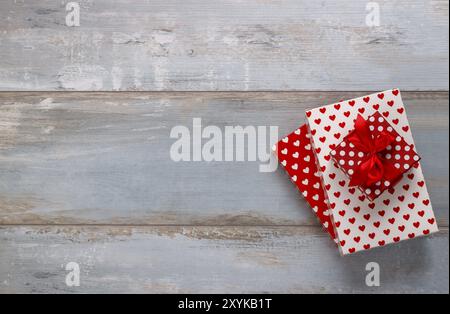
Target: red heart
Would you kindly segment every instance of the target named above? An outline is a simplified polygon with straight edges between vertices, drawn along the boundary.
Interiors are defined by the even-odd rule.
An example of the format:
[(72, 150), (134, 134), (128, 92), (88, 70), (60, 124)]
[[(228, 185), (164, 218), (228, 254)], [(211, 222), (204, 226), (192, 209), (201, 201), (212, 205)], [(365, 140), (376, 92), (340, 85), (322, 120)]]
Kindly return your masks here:
[(348, 104), (353, 107), (356, 103), (353, 99), (352, 101), (349, 101)]
[(331, 157), (331, 155), (327, 155), (325, 157), (324, 155), (324, 159), (327, 161), (330, 161)]
[(413, 233), (411, 233), (407, 236), (411, 239), (413, 239), (415, 236), (415, 234)]
[(329, 119), (332, 121), (335, 121), (336, 117), (335, 115), (331, 115), (330, 117), (329, 115)]
[(341, 106), (340, 104), (335, 104), (334, 107), (336, 110), (340, 110)]
[(361, 239), (359, 236), (358, 237), (354, 237), (354, 241), (357, 243), (359, 243)]
[(344, 116), (348, 118), (350, 115), (351, 114), (350, 111), (346, 111), (348, 112), (344, 112)]
[(393, 241), (396, 242), (400, 242), (400, 237), (397, 237), (393, 238)]
[(387, 206), (390, 204), (390, 199), (386, 199), (382, 202)]
[(391, 231), (389, 230), (391, 229), (387, 229), (382, 232), (386, 235), (389, 235)]
[(364, 102), (368, 103), (370, 101), (370, 97), (365, 97), (363, 98)]
[(361, 195), (360, 194), (359, 199), (361, 202), (365, 200), (366, 198), (366, 196), (365, 195)]
[(339, 211), (339, 215), (343, 217), (345, 216), (346, 212), (345, 210), (341, 210), (343, 211)]
[(326, 111), (326, 107), (323, 107), (319, 109), (322, 114), (324, 114)]
[(349, 221), (349, 223), (353, 224), (357, 221), (356, 220), (353, 216), (353, 218), (351, 218), (347, 221)]
[(328, 183), (325, 187), (328, 192), (331, 188), (331, 185), (329, 184)]
[(405, 200), (405, 196), (399, 196), (398, 199), (399, 201), (403, 202)]
[(321, 137), (319, 138), (320, 142), (324, 143), (326, 141), (326, 137)]
[(311, 134), (314, 136), (317, 132), (316, 128), (315, 130), (314, 128), (312, 131), (311, 129)]
[(414, 173), (412, 173), (408, 175), (408, 178), (411, 180), (413, 180), (415, 176)]
[(410, 215), (408, 214), (406, 214), (403, 216), (404, 220), (409, 221), (410, 217)]
[(389, 117), (390, 113), (387, 111), (385, 112), (383, 112), (383, 116), (386, 118)]
[(347, 125), (346, 124), (345, 122), (341, 122), (340, 124), (339, 122), (339, 126), (342, 128), (343, 128)]
[(364, 247), (365, 250), (369, 250), (371, 247), (371, 245), (369, 244), (365, 244)]
[(320, 154), (321, 150), (321, 148), (316, 148), (316, 150), (315, 150), (317, 154)]
[(360, 108), (358, 109), (359, 113), (363, 114), (365, 112), (365, 108)]
[(336, 205), (335, 203), (331, 203), (330, 206), (332, 209), (335, 209)]
[(411, 210), (415, 208), (415, 204), (414, 203), (410, 203), (409, 205), (408, 203), (408, 206)]
[(307, 111), (306, 114), (306, 115), (308, 118), (311, 117), (312, 113), (311, 111)]
[(399, 123), (399, 119), (393, 119), (392, 122), (396, 125), (400, 124)]
[(428, 218), (428, 223), (432, 225), (435, 223), (435, 219), (434, 218), (430, 218), (429, 220)]
[(419, 228), (420, 226), (420, 222), (414, 222), (413, 225), (415, 228)]
[(339, 185), (343, 187), (344, 187), (346, 182), (344, 181), (346, 180), (341, 180), (343, 181), (339, 181)]
[(400, 207), (394, 207), (393, 209), (395, 213), (399, 213), (400, 211)]
[(425, 184), (425, 182), (423, 181), (419, 181), (421, 182), (418, 182), (419, 187), (423, 187)]
[(353, 210), (357, 213), (359, 213), (361, 209), (360, 207), (354, 207), (354, 209)]
[(381, 211), (379, 211), (378, 214), (382, 217), (384, 217), (385, 213), (385, 211), (383, 210)]
[(350, 206), (351, 201), (352, 200), (348, 199), (343, 202), (348, 206), (349, 204)]
[(320, 119), (315, 119), (314, 122), (319, 125), (321, 123), (321, 119), (319, 118)]
[(340, 192), (335, 192), (334, 195), (336, 198), (339, 198), (341, 194)]
[(366, 226), (365, 225), (361, 225), (360, 227), (359, 225), (359, 230), (362, 232), (364, 232), (366, 228)]
[(400, 108), (398, 110), (397, 108), (397, 112), (400, 114), (403, 114), (404, 112), (404, 108)]
[(392, 92), (394, 96), (397, 96), (399, 93), (399, 91), (397, 90), (393, 90)]
[(377, 243), (381, 246), (383, 246), (387, 243), (383, 240), (381, 241), (380, 241)]
[(381, 222), (375, 222), (374, 225), (376, 228), (379, 228), (381, 224)]
[(337, 139), (338, 139), (342, 136), (341, 135), (340, 133), (336, 133), (335, 135), (334, 133), (334, 137)]
[(366, 214), (362, 217), (364, 217), (364, 219), (368, 220), (366, 221), (370, 220), (371, 216), (370, 214)]
[(403, 185), (403, 189), (406, 191), (408, 191), (410, 187), (407, 183), (406, 185)]
[(395, 218), (391, 218), (388, 220), (390, 224), (394, 224), (396, 219)]
[(383, 100), (385, 95), (383, 94), (385, 93), (380, 93), (379, 95), (378, 93), (378, 98), (382, 100)]
[(426, 229), (428, 230), (424, 230), (423, 233), (425, 235), (426, 235), (430, 234), (430, 230)]
[(376, 235), (375, 233), (371, 233), (367, 236), (369, 236), (369, 238), (374, 239)]
[(376, 110), (377, 110), (381, 107), (380, 106), (379, 104), (375, 104), (374, 106), (373, 104), (373, 108)]
[(413, 197), (418, 198), (420, 194), (419, 192), (415, 192), (414, 194), (413, 192)]
[(388, 101), (388, 105), (391, 107), (395, 106), (394, 105), (394, 101)]
[(374, 204), (376, 203), (370, 203), (369, 206), (369, 208), (374, 209), (376, 205)]
[(328, 132), (331, 130), (331, 126), (325, 126), (324, 129), (327, 133)]
[(354, 188), (350, 188), (349, 191), (350, 194), (354, 195), (356, 191), (356, 189)]
[(351, 231), (350, 229), (346, 229), (345, 231), (344, 229), (344, 233), (347, 235), (350, 235)]
[(346, 243), (345, 239), (344, 241), (343, 239), (341, 242), (340, 240), (341, 247), (344, 247)]
[(404, 232), (404, 230), (407, 228), (403, 225), (398, 227), (399, 231)]
[(402, 130), (405, 132), (408, 132), (409, 130), (409, 126), (405, 126), (403, 128), (402, 126)]
[(425, 211), (419, 211), (418, 214), (420, 217), (424, 217), (425, 213)]
[(335, 179), (336, 175), (335, 173), (331, 173), (330, 175), (329, 173), (329, 178), (333, 180)]
[(351, 248), (348, 250), (350, 254), (352, 254), (356, 252), (356, 249), (355, 248)]

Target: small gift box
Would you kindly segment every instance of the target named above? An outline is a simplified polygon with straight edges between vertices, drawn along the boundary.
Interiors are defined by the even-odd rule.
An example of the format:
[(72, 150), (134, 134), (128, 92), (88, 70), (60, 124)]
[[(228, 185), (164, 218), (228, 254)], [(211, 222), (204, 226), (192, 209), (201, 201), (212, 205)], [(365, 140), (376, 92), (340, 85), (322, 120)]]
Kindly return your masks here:
[(386, 190), (393, 188), (402, 178), (404, 174), (417, 164), (421, 159), (414, 149), (414, 145), (410, 145), (386, 120), (380, 112), (376, 111), (373, 115), (369, 116), (367, 120), (359, 114), (355, 121), (354, 128), (331, 153), (332, 159), (344, 172), (350, 180), (349, 187), (358, 187), (363, 194), (372, 202)]

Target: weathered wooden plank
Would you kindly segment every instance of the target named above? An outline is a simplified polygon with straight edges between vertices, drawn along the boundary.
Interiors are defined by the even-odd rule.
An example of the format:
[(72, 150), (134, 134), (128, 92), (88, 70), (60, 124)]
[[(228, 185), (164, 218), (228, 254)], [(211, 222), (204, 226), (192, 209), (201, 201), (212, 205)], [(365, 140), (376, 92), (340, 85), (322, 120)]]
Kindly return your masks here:
[[(316, 219), (281, 169), (274, 173), (259, 173), (260, 162), (174, 162), (170, 157), (170, 148), (176, 140), (169, 137), (173, 126), (182, 125), (192, 128), (193, 118), (202, 117), (203, 126), (216, 125), (223, 131), (225, 126), (279, 126), (279, 137), (291, 131), (304, 121), (304, 110), (318, 105), (355, 97), (355, 93), (81, 93), (0, 93), (0, 224), (132, 224), (153, 225), (157, 224), (210, 225), (317, 225)], [(449, 187), (448, 182), (449, 149), (448, 92), (436, 93), (404, 93), (404, 97), (427, 179), (440, 226), (448, 226)]]
[(353, 0), (338, 0), (313, 1), (305, 0), (249, 1), (171, 0), (135, 1), (129, 0), (80, 0), (81, 12), (80, 27), (66, 27), (66, 1), (43, 0), (39, 1), (2, 0), (0, 6), (0, 90), (144, 90), (148, 91), (167, 90), (381, 90), (396, 87), (412, 90), (448, 90), (449, 0), (415, 0), (377, 1), (380, 7), (380, 27), (366, 26), (367, 1)]
[[(448, 229), (436, 236), (414, 240), (345, 258), (340, 257), (337, 250), (325, 234), (318, 228), (302, 227), (147, 227), (143, 228), (123, 227), (1, 227), (0, 232), (0, 293), (169, 293), (411, 293), (449, 293), (449, 254)], [(79, 263), (81, 270), (81, 287), (67, 287), (65, 283), (65, 265), (70, 262)], [(367, 287), (365, 281), (367, 273), (366, 266), (370, 262), (378, 262), (381, 272), (381, 287)]]

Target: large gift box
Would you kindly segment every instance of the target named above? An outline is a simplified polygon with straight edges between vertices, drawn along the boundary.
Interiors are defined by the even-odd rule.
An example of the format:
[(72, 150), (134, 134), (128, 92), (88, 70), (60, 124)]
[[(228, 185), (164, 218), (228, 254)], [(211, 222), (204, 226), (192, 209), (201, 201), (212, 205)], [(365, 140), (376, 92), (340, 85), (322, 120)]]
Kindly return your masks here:
[(322, 223), (329, 222), (329, 233), (336, 237), (336, 242), (342, 255), (350, 254), (435, 233), (438, 229), (420, 163), (420, 157), (416, 149), (400, 91), (391, 90), (306, 111), (307, 124), (299, 129), (306, 132), (303, 143), (310, 146), (315, 160), (305, 165), (304, 154), (300, 152), (291, 156), (282, 154), (294, 148), (289, 144), (292, 134), (277, 144), (277, 156), (289, 174), (293, 176), (300, 191), (307, 191), (306, 196), (310, 196), (311, 189), (309, 185), (304, 186), (297, 181), (304, 178), (303, 172), (294, 172), (289, 167), (298, 169), (306, 165), (315, 171), (323, 193), (314, 193), (324, 200), (320, 207), (307, 198)]

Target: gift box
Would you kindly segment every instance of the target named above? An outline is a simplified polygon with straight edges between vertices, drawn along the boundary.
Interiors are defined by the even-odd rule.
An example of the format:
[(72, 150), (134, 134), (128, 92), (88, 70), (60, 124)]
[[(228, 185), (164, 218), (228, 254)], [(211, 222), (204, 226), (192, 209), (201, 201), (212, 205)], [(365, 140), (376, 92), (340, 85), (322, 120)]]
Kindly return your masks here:
[(311, 140), (308, 128), (306, 123), (296, 130), (279, 141), (273, 148), (276, 157), (288, 175), (291, 181), (296, 185), (298, 189), (310, 206), (325, 230), (334, 241), (336, 238), (333, 225), (330, 218), (330, 214), (322, 184), (318, 170), (314, 153), (312, 147)]
[(383, 192), (394, 187), (410, 169), (417, 165), (421, 158), (414, 150), (414, 145), (409, 144), (405, 140), (383, 116), (380, 112), (376, 111), (373, 115), (369, 116), (366, 121), (359, 113), (354, 124), (354, 128), (331, 153), (332, 158), (350, 179), (349, 184), (350, 187), (357, 187), (371, 202), (384, 193)]
[[(313, 109), (306, 112), (312, 148), (314, 153), (330, 217), (336, 236), (339, 249), (342, 255), (346, 255), (432, 234), (439, 231), (437, 225), (420, 162), (414, 149), (415, 145), (400, 91), (388, 91)], [(344, 142), (349, 146), (346, 136), (352, 134), (359, 116), (373, 124), (373, 128), (370, 132), (376, 132), (381, 125), (385, 129), (392, 128), (393, 144), (377, 153), (384, 159), (394, 162), (394, 168), (404, 173), (382, 192), (381, 185), (378, 197), (371, 199), (365, 191), (361, 192), (357, 186), (351, 186), (352, 174), (344, 165), (340, 165), (341, 150), (350, 155), (346, 147), (338, 148)], [(350, 157), (356, 164), (368, 157), (361, 154), (360, 160)], [(383, 122), (376, 120), (381, 116), (385, 118)], [(401, 146), (397, 157), (397, 145)], [(397, 161), (401, 168), (395, 167)]]

